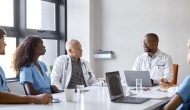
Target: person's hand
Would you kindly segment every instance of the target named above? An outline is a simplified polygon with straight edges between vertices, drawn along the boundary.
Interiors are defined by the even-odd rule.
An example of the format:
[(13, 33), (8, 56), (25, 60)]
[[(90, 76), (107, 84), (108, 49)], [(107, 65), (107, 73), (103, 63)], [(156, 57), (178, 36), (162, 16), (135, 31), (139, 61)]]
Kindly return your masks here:
[(151, 88), (150, 87), (146, 87), (142, 89), (145, 91), (151, 90)]
[(51, 94), (39, 94), (41, 95), (37, 95), (32, 97), (33, 99), (33, 103), (36, 104), (48, 104), (52, 101), (52, 97), (53, 98)]
[(52, 93), (56, 93), (63, 92), (63, 90), (59, 90), (55, 85), (51, 85), (51, 89)]
[(168, 80), (164, 78), (161, 78), (160, 82), (165, 83), (163, 82), (168, 82)]
[(160, 85), (158, 89), (159, 90), (163, 92), (167, 92), (169, 87), (170, 87), (170, 84), (168, 83), (160, 83)]

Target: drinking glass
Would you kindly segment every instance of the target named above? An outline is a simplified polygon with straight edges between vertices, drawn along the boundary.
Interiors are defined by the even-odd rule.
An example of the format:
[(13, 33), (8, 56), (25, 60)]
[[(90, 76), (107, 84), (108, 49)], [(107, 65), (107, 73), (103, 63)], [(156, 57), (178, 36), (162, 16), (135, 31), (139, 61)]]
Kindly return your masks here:
[(142, 94), (142, 79), (136, 79), (136, 94)]
[(80, 102), (84, 100), (84, 85), (76, 85), (77, 93), (77, 102)]

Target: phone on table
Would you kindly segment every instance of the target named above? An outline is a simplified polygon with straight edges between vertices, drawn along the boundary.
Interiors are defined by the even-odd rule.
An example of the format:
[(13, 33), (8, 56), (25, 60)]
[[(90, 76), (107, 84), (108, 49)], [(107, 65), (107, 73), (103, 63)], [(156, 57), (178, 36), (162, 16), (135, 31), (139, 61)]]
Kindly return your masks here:
[(60, 103), (60, 100), (57, 98), (53, 98), (52, 101), (52, 103)]
[[(90, 90), (84, 90), (84, 92), (88, 92)], [(75, 89), (75, 93), (77, 93), (77, 89)]]

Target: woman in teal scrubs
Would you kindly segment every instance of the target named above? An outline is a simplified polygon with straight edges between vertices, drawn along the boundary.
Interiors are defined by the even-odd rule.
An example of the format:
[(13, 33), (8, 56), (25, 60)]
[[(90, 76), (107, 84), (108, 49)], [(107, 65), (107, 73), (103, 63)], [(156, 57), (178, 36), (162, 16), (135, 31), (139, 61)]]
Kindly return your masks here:
[(45, 93), (50, 93), (48, 94), (60, 92), (57, 88), (56, 86), (52, 85), (51, 84), (49, 76), (46, 75), (47, 69), (46, 64), (38, 60), (39, 56), (44, 55), (46, 51), (45, 47), (41, 38), (35, 35), (31, 35), (26, 37), (20, 46), (18, 46), (14, 54), (13, 59), (13, 65), (14, 69), (16, 72), (20, 77), (20, 82), (24, 87), (25, 85), (26, 90), (29, 95), (35, 95)]
[[(188, 76), (187, 76), (181, 85), (180, 85), (178, 90), (171, 100), (165, 105), (164, 110), (190, 110), (190, 94), (189, 90), (190, 86), (190, 75)], [(188, 41), (187, 47), (188, 45), (188, 51), (187, 60), (190, 65), (190, 38)]]

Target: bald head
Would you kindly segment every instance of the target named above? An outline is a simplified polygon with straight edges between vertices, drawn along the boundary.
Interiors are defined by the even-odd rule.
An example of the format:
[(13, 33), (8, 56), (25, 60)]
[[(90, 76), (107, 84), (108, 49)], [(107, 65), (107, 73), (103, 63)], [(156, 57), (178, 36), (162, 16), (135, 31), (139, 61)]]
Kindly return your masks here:
[(73, 39), (70, 40), (69, 39), (66, 43), (66, 48), (67, 52), (68, 50), (73, 48), (74, 44), (75, 44), (80, 41)]
[(150, 39), (154, 41), (159, 42), (159, 39), (157, 35), (153, 33), (149, 33), (144, 36), (151, 38)]
[(82, 56), (82, 47), (79, 41), (74, 39), (70, 39), (72, 40), (68, 40), (66, 43), (66, 49), (69, 55), (75, 58), (78, 58)]

